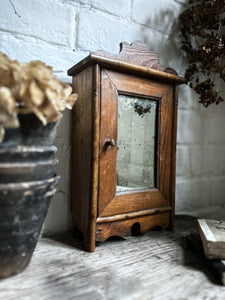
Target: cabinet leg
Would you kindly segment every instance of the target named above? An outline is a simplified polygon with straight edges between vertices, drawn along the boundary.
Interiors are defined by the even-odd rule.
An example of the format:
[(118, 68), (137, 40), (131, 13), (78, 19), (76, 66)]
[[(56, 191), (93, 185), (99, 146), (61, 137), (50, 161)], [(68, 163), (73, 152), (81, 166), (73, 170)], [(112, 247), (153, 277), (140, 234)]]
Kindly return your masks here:
[(88, 234), (84, 236), (84, 247), (87, 252), (94, 252), (95, 250), (95, 246), (96, 244), (95, 239), (95, 235), (92, 235), (92, 236), (89, 234)]
[(170, 223), (169, 228), (172, 232), (174, 229), (174, 208), (171, 212), (170, 219)]
[(83, 246), (85, 250), (85, 251), (90, 252), (94, 252), (95, 250), (95, 235), (92, 236), (90, 233), (83, 233), (77, 226), (73, 227), (73, 236), (74, 236), (82, 240), (83, 242)]

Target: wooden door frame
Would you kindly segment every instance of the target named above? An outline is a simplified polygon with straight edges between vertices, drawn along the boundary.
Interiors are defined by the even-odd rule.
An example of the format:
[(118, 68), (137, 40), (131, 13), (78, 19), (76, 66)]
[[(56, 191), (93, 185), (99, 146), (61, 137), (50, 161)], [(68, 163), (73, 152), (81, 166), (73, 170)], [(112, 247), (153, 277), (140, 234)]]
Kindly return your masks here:
[[(165, 83), (159, 83), (150, 79), (142, 78), (138, 76), (121, 73), (105, 69), (101, 69), (101, 109), (100, 132), (100, 151), (99, 174), (99, 190), (98, 213), (98, 217), (102, 217), (137, 211), (159, 207), (169, 207), (171, 204), (171, 180), (172, 158), (172, 140), (173, 108), (174, 104), (173, 97), (173, 86)], [(105, 148), (106, 139), (111, 138), (117, 141), (117, 120), (118, 94), (124, 94), (135, 95), (150, 98), (154, 98), (158, 103), (158, 132), (157, 155), (157, 177), (156, 188), (152, 189), (148, 189), (123, 193), (116, 195), (116, 161), (117, 147), (109, 147)]]

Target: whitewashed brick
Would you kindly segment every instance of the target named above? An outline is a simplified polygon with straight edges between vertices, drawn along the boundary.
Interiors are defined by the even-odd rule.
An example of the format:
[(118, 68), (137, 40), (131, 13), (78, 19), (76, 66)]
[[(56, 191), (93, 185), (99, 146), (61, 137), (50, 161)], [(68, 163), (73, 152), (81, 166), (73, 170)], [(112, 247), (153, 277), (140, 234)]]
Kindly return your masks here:
[(63, 117), (61, 120), (57, 130), (57, 135), (54, 144), (57, 146), (61, 143), (67, 146), (71, 146), (71, 125), (72, 111), (68, 109), (66, 109), (63, 113)]
[(214, 218), (218, 217), (219, 206), (221, 210), (218, 218), (225, 217), (225, 205), (224, 201), (225, 187), (225, 176), (222, 177), (214, 177), (198, 179), (199, 180), (191, 179), (183, 180), (177, 179), (176, 186), (176, 213), (192, 213), (196, 212), (194, 215), (205, 217)]
[(44, 227), (42, 232), (45, 234), (49, 234), (57, 232), (66, 231), (70, 228), (71, 228), (72, 222), (72, 218), (71, 214), (70, 203), (68, 200), (68, 196), (63, 193), (59, 192), (57, 192), (54, 196), (51, 201), (45, 221)]
[(177, 147), (176, 158), (176, 176), (183, 177), (181, 178), (190, 177), (190, 162), (189, 147), (187, 146), (182, 146), (178, 145)]
[[(70, 165), (71, 149), (71, 145), (67, 145), (64, 138), (60, 138), (58, 137), (55, 142), (54, 144), (56, 145), (57, 149), (56, 157), (59, 159), (59, 163), (57, 167), (57, 172), (60, 176), (61, 178), (57, 189), (58, 193), (62, 193), (68, 196), (69, 196), (70, 191), (69, 186), (70, 188)], [(66, 130), (66, 128), (64, 128), (64, 133)]]
[(203, 206), (210, 206), (211, 200), (211, 191), (210, 180), (200, 179), (201, 180), (183, 179), (177, 179), (176, 184), (176, 209), (177, 211), (182, 210), (187, 212), (188, 214), (189, 209), (198, 208), (202, 207)]
[(22, 41), (20, 37), (16, 38), (10, 34), (0, 32), (1, 45), (0, 50), (1, 51), (7, 54), (10, 58), (18, 60), (22, 62), (28, 62), (32, 60), (40, 60), (53, 67), (53, 70), (61, 72), (55, 74), (57, 77), (66, 82), (72, 82), (71, 76), (67, 76), (67, 70), (86, 56), (88, 52), (76, 52), (63, 50), (59, 48), (55, 48), (50, 45), (42, 44), (36, 44), (34, 39), (28, 39)]
[(89, 51), (93, 51), (101, 49), (117, 53), (119, 49), (119, 43), (123, 41), (132, 42), (140, 38), (140, 27), (124, 22), (124, 23), (107, 15), (98, 13), (94, 11), (90, 14), (88, 10), (86, 10), (79, 14), (79, 23), (78, 46), (82, 48)]
[(169, 67), (169, 59), (168, 54), (165, 58), (164, 53), (165, 52), (169, 53), (168, 52), (168, 49), (166, 45), (165, 44), (167, 37), (166, 35), (150, 28), (142, 26), (141, 25), (138, 34), (138, 39), (143, 41), (148, 45), (150, 50), (154, 51), (157, 55), (161, 65), (166, 68), (167, 67)]
[(205, 218), (219, 220), (224, 220), (225, 218), (225, 208), (222, 204), (218, 205), (214, 204), (215, 205), (203, 205), (199, 207), (189, 207), (188, 210), (181, 207), (180, 208), (176, 207), (175, 210), (175, 214), (182, 215), (189, 215), (193, 217), (200, 218)]
[[(144, 0), (138, 1), (134, 1), (133, 9), (133, 13), (140, 17), (135, 19), (140, 21), (138, 22), (145, 25), (152, 31), (156, 31), (156, 34), (163, 33), (161, 42), (156, 45), (153, 40), (154, 47), (160, 59), (162, 66), (166, 67), (170, 67), (176, 70), (179, 76), (183, 77), (185, 73), (186, 66), (186, 62), (184, 58), (181, 54), (181, 44), (178, 17), (180, 11), (181, 5), (173, 1), (169, 0), (153, 1)], [(148, 41), (151, 34), (148, 29), (147, 34), (142, 34), (144, 37), (144, 41)], [(158, 15), (162, 14), (162, 16)]]
[(131, 12), (131, 0), (113, 0), (109, 1), (103, 0), (86, 0), (85, 2), (95, 8), (98, 9), (102, 10), (114, 15), (119, 16), (126, 18), (128, 18)]
[(63, 114), (63, 118), (61, 119), (56, 138), (54, 144), (57, 148), (56, 156), (59, 160), (57, 168), (57, 174), (60, 175), (60, 179), (57, 191), (52, 200), (48, 212), (43, 230), (43, 233), (47, 233), (60, 231), (64, 231), (68, 230), (71, 226), (71, 220), (72, 220), (70, 207), (70, 189), (71, 183), (70, 179), (71, 169), (71, 138), (70, 140), (71, 132), (71, 111), (65, 110)]
[[(135, 24), (127, 23), (121, 21), (117, 19), (113, 19), (105, 14), (99, 14), (95, 12), (90, 15), (86, 11), (81, 13), (79, 17), (80, 21), (78, 41), (78, 46), (86, 50), (90, 51), (94, 51), (100, 49), (108, 51), (112, 53), (119, 53), (119, 46), (120, 42), (126, 41), (130, 43), (134, 42), (136, 40), (141, 40), (145, 42), (153, 52), (159, 53), (162, 45), (165, 38), (164, 35), (149, 28)], [(159, 54), (159, 60), (162, 58)]]
[(224, 145), (225, 143), (225, 101), (217, 106), (214, 105), (210, 105), (212, 106), (207, 108), (207, 109), (209, 116), (208, 132), (208, 136), (207, 140), (209, 143), (222, 144)]
[(57, 173), (60, 177), (59, 185), (57, 186), (57, 191), (52, 200), (48, 212), (43, 230), (43, 233), (47, 233), (60, 231), (64, 231), (68, 230), (71, 226), (71, 222), (72, 218), (71, 213), (70, 199), (71, 181), (70, 182), (71, 167), (71, 111), (66, 109), (63, 113), (63, 117), (60, 121), (59, 128), (58, 126), (57, 135), (54, 144), (57, 148), (56, 157), (59, 160), (57, 168)]
[(179, 91), (178, 108), (181, 109), (196, 109), (196, 106), (201, 104), (198, 103), (198, 96), (188, 85), (184, 84), (179, 87)]
[(71, 0), (74, 2), (80, 3), (86, 6), (89, 6), (96, 9), (101, 10), (113, 15), (125, 18), (127, 18), (130, 16), (131, 12), (131, 0), (109, 0), (111, 1), (103, 0)]
[(180, 144), (200, 144), (202, 143), (204, 138), (203, 133), (203, 118), (202, 120), (200, 113), (199, 115), (196, 111), (190, 110), (180, 110), (178, 114), (178, 126), (177, 143)]
[(208, 157), (206, 149), (202, 149), (204, 148), (201, 146), (197, 146), (191, 149), (190, 150), (191, 156), (190, 154), (191, 160), (191, 168), (193, 176), (198, 176), (203, 174), (207, 175), (208, 171), (209, 173), (210, 167), (209, 167), (211, 156), (210, 158)]
[(139, 39), (143, 40), (147, 44), (151, 45), (158, 55), (160, 62), (163, 67), (169, 67), (175, 69), (179, 76), (184, 77), (186, 68), (186, 62), (181, 54), (180, 50), (181, 44), (180, 46), (179, 29), (176, 23), (170, 34), (163, 33), (153, 28), (142, 26), (140, 31), (140, 35)]
[(177, 19), (181, 8), (179, 4), (173, 1), (169, 0), (150, 0), (152, 1), (146, 0), (133, 0), (133, 20), (139, 23), (150, 27), (163, 32), (169, 33), (173, 25), (173, 21)]
[(223, 212), (223, 216), (225, 220), (225, 176), (222, 177), (216, 178), (211, 182), (210, 181), (211, 187), (211, 191), (212, 189), (211, 196), (211, 206), (221, 205), (222, 206), (221, 208)]
[[(75, 17), (76, 6), (74, 6), (72, 10), (70, 6), (63, 4), (59, 1), (19, 0), (15, 0), (11, 3), (10, 1), (0, 0), (0, 29), (11, 32), (23, 34), (23, 35), (35, 37), (41, 40), (69, 47), (71, 48), (73, 43), (73, 33), (75, 25), (74, 21)], [(15, 7), (16, 13), (14, 11)]]
[(206, 145), (204, 146), (196, 146), (191, 148), (190, 151), (190, 155), (191, 169), (193, 176), (197, 176), (201, 175), (206, 177), (215, 175), (216, 176), (221, 175), (225, 175), (225, 145)]
[(178, 4), (179, 5), (181, 5), (185, 7), (186, 9), (187, 5), (187, 0), (170, 0)]

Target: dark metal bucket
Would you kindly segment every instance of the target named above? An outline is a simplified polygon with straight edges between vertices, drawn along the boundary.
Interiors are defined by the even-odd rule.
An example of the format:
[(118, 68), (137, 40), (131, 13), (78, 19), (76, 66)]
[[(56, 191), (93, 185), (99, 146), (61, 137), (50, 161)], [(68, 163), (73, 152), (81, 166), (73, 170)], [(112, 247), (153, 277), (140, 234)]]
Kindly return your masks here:
[(59, 178), (58, 176), (50, 179), (37, 181), (14, 183), (0, 184), (0, 278), (3, 278), (14, 275), (24, 270), (29, 263), (34, 250), (40, 235), (43, 224), (47, 213), (51, 198), (55, 193)]
[(56, 174), (56, 168), (58, 161), (55, 157), (56, 147), (52, 145), (56, 135), (58, 123), (50, 123), (45, 126), (32, 114), (27, 115), (19, 115), (20, 123), (20, 128), (16, 129), (7, 129), (5, 135), (5, 139), (0, 145), (0, 278), (4, 278), (19, 273), (28, 265), (38, 240), (48, 209), (51, 199), (55, 193), (59, 178)]

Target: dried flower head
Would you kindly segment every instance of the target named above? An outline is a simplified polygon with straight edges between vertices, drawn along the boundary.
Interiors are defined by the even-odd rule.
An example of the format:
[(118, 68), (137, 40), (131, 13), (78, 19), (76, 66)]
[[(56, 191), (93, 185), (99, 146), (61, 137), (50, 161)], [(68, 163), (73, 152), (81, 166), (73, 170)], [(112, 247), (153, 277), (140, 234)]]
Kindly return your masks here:
[(53, 75), (53, 71), (51, 67), (47, 66), (41, 61), (32, 61), (29, 63), (21, 63), (15, 60), (11, 60), (8, 56), (0, 52), (0, 142), (3, 141), (5, 128), (15, 128), (19, 127), (18, 114), (23, 114), (34, 113), (45, 126), (49, 122), (54, 122), (61, 118), (62, 116), (61, 112), (66, 108), (71, 109), (77, 98), (77, 94), (71, 94), (72, 88), (68, 85), (58, 79)]
[(180, 14), (181, 28), (182, 49), (186, 55), (189, 65), (186, 71), (185, 78), (190, 82), (190, 86), (200, 95), (200, 102), (206, 107), (212, 103), (218, 104), (224, 100), (222, 95), (220, 95), (218, 86), (225, 81), (225, 0), (187, 0), (187, 8), (184, 12)]

